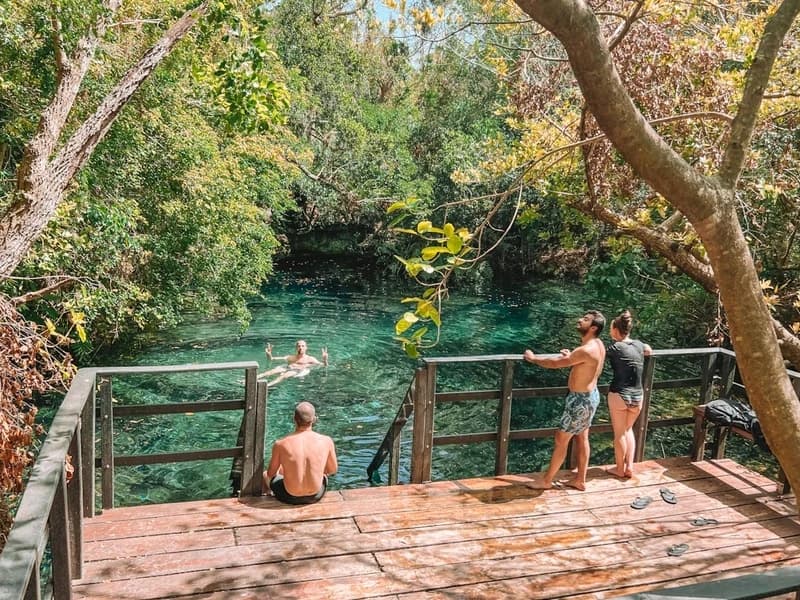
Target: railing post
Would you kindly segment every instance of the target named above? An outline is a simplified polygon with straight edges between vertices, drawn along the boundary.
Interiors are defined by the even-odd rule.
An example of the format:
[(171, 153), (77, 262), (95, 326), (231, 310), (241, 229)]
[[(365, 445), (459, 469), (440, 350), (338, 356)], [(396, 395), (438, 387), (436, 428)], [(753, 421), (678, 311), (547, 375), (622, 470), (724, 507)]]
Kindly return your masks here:
[(101, 480), (103, 509), (114, 508), (114, 466), (113, 443), (113, 411), (111, 379), (103, 377), (100, 381), (99, 387), (101, 403), (101, 454), (102, 476)]
[(426, 364), (425, 366), (417, 370), (416, 389), (414, 400), (414, 419), (412, 449), (411, 479), (412, 483), (420, 483), (431, 480), (431, 460), (433, 440), (433, 427), (436, 369), (436, 364)]
[(415, 390), (414, 401), (412, 438), (411, 475), (411, 483), (419, 483), (423, 482), (422, 468), (424, 449), (424, 422), (427, 417), (425, 409), (426, 399), (426, 395), (427, 367), (423, 366), (415, 371)]
[(705, 418), (705, 405), (698, 405), (693, 408), (694, 420), (693, 439), (691, 455), (693, 462), (702, 461), (704, 458), (706, 442), (706, 434), (707, 426)]
[(734, 356), (722, 355), (718, 355), (721, 360), (719, 369), (720, 375), (720, 397), (729, 397), (733, 387), (737, 366)]
[(50, 513), (49, 521), (50, 527), (50, 540), (52, 552), (53, 595), (57, 600), (72, 598), (71, 567), (72, 562), (70, 548), (70, 539), (67, 492), (66, 471), (65, 467), (62, 463), (60, 476)]
[(638, 418), (634, 425), (634, 433), (636, 440), (636, 450), (634, 456), (634, 462), (640, 462), (643, 460), (647, 435), (647, 428), (649, 420), (649, 412), (652, 393), (655, 366), (656, 360), (654, 356), (645, 356), (643, 373), (642, 377), (643, 391), (642, 409)]
[(701, 364), (701, 373), (700, 396), (698, 404), (706, 404), (712, 400), (713, 392), (713, 379), (718, 367), (718, 360), (719, 354), (715, 352), (704, 357)]
[(498, 424), (496, 450), (495, 475), (503, 475), (507, 473), (507, 464), (510, 430), (512, 399), (513, 380), (514, 372), (514, 361), (506, 360), (503, 364), (503, 368), (501, 378), (501, 396), (499, 404)]
[(243, 439), (243, 452), (241, 488), (240, 496), (252, 496), (254, 487), (255, 459), (254, 453), (256, 429), (256, 418), (257, 372), (255, 368), (246, 368), (245, 373), (245, 405), (243, 419), (244, 434)]
[(388, 474), (389, 478), (388, 485), (397, 485), (399, 480), (399, 469), (401, 449), (402, 430), (397, 433), (392, 442), (392, 447), (388, 459)]
[(78, 484), (82, 489), (82, 510), (83, 516), (89, 518), (94, 516), (95, 512), (95, 426), (96, 404), (96, 382), (92, 382), (90, 393), (85, 402), (80, 421), (80, 461), (75, 465), (77, 474), (80, 480)]
[(81, 448), (82, 426), (79, 420), (68, 451), (71, 458), (74, 469), (71, 481), (67, 483), (68, 524), (70, 555), (71, 559), (70, 570), (72, 579), (82, 579), (82, 568), (83, 564), (82, 551), (82, 520), (83, 514), (82, 483), (82, 465)]
[(254, 456), (254, 472), (252, 492), (252, 496), (260, 496), (263, 492), (263, 475), (265, 459), (265, 440), (268, 412), (268, 387), (266, 381), (257, 382), (256, 407), (254, 448), (253, 452)]

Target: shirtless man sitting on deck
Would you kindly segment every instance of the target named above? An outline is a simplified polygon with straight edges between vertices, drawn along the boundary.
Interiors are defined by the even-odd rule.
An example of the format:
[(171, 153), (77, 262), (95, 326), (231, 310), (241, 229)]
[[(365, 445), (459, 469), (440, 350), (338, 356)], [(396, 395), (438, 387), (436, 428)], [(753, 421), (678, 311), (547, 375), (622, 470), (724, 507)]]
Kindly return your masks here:
[(585, 490), (590, 450), (588, 434), (592, 420), (599, 403), (599, 393), (597, 389), (597, 381), (602, 370), (606, 352), (605, 347), (599, 337), (605, 324), (605, 317), (599, 311), (589, 311), (577, 321), (577, 329), (581, 336), (581, 345), (572, 351), (563, 349), (559, 358), (539, 358), (529, 349), (524, 352), (524, 360), (546, 368), (571, 367), (568, 382), (569, 392), (566, 397), (564, 410), (560, 423), (560, 428), (555, 435), (555, 443), (550, 465), (538, 487), (545, 489), (552, 489), (555, 476), (565, 459), (569, 442), (574, 435), (576, 439), (577, 472), (574, 478), (564, 483), (581, 491)]
[(310, 366), (322, 364), (328, 366), (328, 357), (327, 348), (322, 347), (322, 362), (307, 353), (307, 343), (303, 340), (298, 340), (296, 344), (296, 354), (276, 357), (272, 355), (272, 346), (269, 342), (265, 349), (265, 353), (270, 361), (275, 360), (286, 360), (288, 365), (282, 365), (268, 370), (258, 375), (259, 379), (276, 374), (280, 374), (277, 378), (268, 383), (268, 388), (285, 379), (292, 377), (300, 377), (308, 374)]
[(339, 469), (333, 440), (329, 437), (312, 431), (312, 426), (316, 421), (315, 408), (310, 402), (301, 402), (296, 407), (294, 413), (295, 431), (274, 443), (268, 469), (263, 474), (264, 488), (282, 502), (293, 504), (309, 504), (319, 501), (323, 496), (327, 488), (327, 476), (335, 473)]

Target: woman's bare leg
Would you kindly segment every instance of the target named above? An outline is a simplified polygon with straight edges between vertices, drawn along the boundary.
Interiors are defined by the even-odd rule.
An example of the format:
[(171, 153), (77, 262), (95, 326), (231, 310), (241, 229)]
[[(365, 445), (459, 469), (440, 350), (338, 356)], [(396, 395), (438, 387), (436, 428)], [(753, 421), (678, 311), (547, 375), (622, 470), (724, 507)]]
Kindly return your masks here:
[(625, 415), (625, 436), (624, 475), (628, 477), (632, 476), (633, 464), (636, 448), (636, 440), (632, 428), (636, 421), (641, 411), (641, 403), (634, 406), (628, 406)]
[(609, 392), (608, 397), (609, 414), (612, 422), (615, 463), (615, 470), (610, 473), (620, 477), (625, 477), (625, 458), (628, 451), (627, 447), (628, 441), (626, 434), (627, 430), (627, 408), (619, 393)]

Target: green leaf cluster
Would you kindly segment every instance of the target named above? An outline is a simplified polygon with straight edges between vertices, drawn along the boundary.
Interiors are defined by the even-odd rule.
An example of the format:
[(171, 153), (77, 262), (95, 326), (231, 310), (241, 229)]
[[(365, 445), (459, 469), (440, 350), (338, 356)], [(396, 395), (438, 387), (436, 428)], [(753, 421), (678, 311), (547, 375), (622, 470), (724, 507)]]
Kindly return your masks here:
[[(407, 275), (415, 280), (425, 288), (421, 296), (403, 298), (402, 303), (414, 304), (414, 311), (405, 311), (395, 324), (396, 340), (401, 343), (405, 352), (412, 358), (418, 357), (420, 349), (433, 346), (438, 340), (441, 324), (441, 306), (447, 292), (447, 280), (455, 269), (464, 268), (471, 263), (469, 256), (475, 251), (471, 244), (473, 234), (466, 228), (456, 228), (451, 222), (445, 222), (441, 227), (435, 225), (428, 219), (416, 221), (414, 228), (392, 227), (392, 232), (414, 236), (421, 245), (415, 254), (405, 257), (398, 255), (394, 256), (403, 266)], [(405, 220), (414, 218), (420, 200), (414, 196), (388, 206), (387, 214), (398, 213), (392, 222), (396, 226)], [(435, 328), (436, 338), (432, 340), (426, 337), (431, 325)]]

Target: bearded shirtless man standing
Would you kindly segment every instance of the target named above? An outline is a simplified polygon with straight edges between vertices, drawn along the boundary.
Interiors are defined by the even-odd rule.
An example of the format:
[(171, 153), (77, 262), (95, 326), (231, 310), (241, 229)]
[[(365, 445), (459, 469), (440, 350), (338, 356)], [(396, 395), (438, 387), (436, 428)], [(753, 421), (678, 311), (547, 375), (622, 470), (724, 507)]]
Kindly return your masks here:
[(602, 370), (606, 352), (605, 347), (599, 337), (605, 325), (605, 318), (598, 310), (587, 311), (577, 322), (577, 329), (581, 336), (581, 345), (573, 350), (563, 349), (559, 358), (539, 358), (528, 348), (524, 353), (524, 359), (539, 366), (553, 369), (558, 368), (571, 367), (568, 382), (569, 391), (565, 400), (565, 407), (560, 422), (560, 428), (555, 434), (555, 443), (550, 465), (538, 487), (549, 489), (553, 487), (553, 480), (565, 460), (569, 442), (574, 435), (576, 439), (577, 472), (574, 478), (565, 484), (582, 491), (585, 489), (590, 450), (588, 432), (600, 400), (597, 388), (598, 378)]

